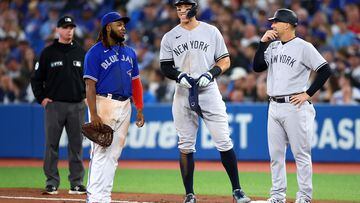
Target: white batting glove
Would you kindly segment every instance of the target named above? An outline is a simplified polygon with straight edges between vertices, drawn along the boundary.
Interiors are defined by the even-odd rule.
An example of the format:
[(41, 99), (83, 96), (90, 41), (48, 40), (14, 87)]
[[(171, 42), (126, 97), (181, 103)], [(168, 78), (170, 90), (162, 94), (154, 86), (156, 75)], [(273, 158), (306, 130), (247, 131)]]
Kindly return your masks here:
[(211, 81), (212, 81), (213, 77), (211, 73), (209, 72), (205, 72), (207, 73), (204, 73), (199, 77), (198, 82), (198, 86), (200, 87), (204, 87), (208, 86)]
[(190, 77), (187, 73), (183, 72), (179, 74), (178, 79), (179, 80), (177, 80), (180, 85), (181, 86), (185, 88), (190, 88), (193, 86), (188, 82), (190, 81), (188, 81)]

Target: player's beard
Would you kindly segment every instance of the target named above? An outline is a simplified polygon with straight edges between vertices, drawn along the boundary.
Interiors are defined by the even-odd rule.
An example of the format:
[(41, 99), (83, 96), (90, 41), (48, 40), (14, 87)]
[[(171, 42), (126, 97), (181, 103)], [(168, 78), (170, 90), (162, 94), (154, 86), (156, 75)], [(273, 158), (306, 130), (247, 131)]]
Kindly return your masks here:
[(114, 30), (111, 29), (110, 36), (112, 39), (118, 43), (120, 43), (124, 42), (125, 38), (122, 36), (119, 35), (121, 34), (117, 34)]

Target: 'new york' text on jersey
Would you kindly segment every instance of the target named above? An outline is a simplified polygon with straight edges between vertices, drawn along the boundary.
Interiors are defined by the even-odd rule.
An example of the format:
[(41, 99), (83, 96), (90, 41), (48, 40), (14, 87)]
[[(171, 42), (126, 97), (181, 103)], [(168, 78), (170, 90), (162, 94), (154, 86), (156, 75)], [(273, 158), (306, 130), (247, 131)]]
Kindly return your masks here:
[(294, 39), (283, 44), (279, 41), (275, 41), (270, 44), (264, 53), (265, 60), (268, 66), (267, 87), (267, 92), (269, 96), (276, 96), (287, 95), (307, 91), (307, 82), (312, 70), (316, 71), (327, 63), (324, 59), (311, 43), (309, 43), (299, 38), (294, 38)]
[(172, 30), (165, 34), (161, 42), (160, 62), (169, 61), (174, 61), (175, 67), (179, 68), (179, 71), (188, 73), (194, 78), (196, 78), (213, 67), (217, 61), (225, 57), (229, 56), (224, 40), (220, 32), (216, 27), (201, 21), (198, 26), (192, 30), (187, 30), (178, 25), (172, 29)]

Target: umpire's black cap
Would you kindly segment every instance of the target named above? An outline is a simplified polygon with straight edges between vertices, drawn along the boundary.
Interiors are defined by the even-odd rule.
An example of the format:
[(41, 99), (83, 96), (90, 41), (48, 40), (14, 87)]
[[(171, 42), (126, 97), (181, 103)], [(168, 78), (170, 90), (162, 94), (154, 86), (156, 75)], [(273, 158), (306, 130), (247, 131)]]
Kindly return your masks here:
[(76, 27), (76, 25), (73, 18), (70, 16), (64, 16), (60, 18), (57, 23), (57, 27), (64, 27), (69, 25), (75, 27)]
[(278, 9), (275, 13), (273, 17), (268, 19), (269, 21), (274, 22), (274, 21), (281, 22), (289, 23), (294, 26), (297, 26), (298, 24), (298, 18), (295, 12), (289, 9), (281, 8), (283, 9)]

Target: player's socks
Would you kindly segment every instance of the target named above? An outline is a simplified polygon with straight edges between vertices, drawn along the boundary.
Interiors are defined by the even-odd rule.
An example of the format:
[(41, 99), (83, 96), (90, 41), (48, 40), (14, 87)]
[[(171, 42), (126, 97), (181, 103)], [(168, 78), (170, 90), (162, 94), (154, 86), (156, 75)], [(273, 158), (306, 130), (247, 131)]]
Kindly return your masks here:
[(237, 189), (241, 189), (239, 181), (238, 169), (237, 165), (237, 161), (235, 153), (233, 149), (230, 149), (230, 150), (222, 152), (220, 152), (222, 163), (230, 179), (232, 185), (232, 189), (234, 190)]
[(179, 163), (180, 161), (180, 166), (183, 182), (186, 192), (186, 194), (193, 193), (194, 195), (193, 186), (193, 182), (194, 166), (194, 162), (193, 153), (185, 154), (180, 152), (180, 158)]

